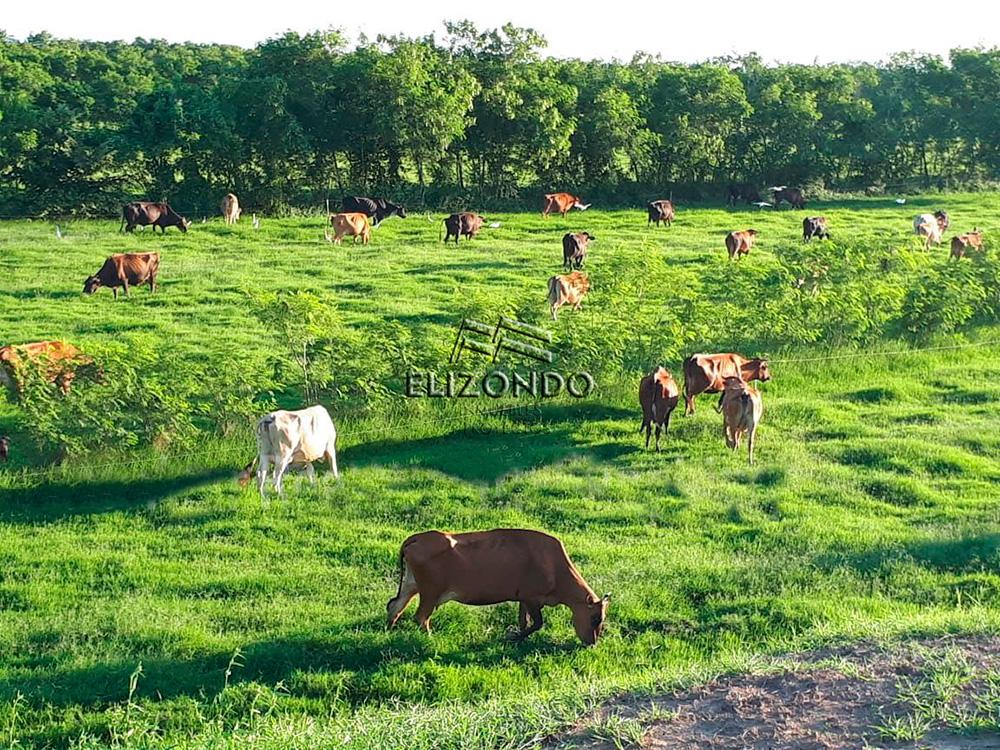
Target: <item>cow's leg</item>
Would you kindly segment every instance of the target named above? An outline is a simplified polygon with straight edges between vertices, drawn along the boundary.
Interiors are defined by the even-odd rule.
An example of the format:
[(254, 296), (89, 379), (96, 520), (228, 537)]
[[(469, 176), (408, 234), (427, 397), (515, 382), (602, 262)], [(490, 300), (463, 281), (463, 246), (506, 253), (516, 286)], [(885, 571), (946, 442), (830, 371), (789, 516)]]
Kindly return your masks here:
[(112, 287), (113, 297), (113, 298), (116, 302), (118, 297), (118, 292), (117, 287)]
[(257, 473), (258, 489), (262, 500), (265, 496), (265, 487), (267, 475), (269, 470), (271, 461), (269, 455), (260, 455), (259, 460)]
[(748, 455), (749, 465), (753, 466), (754, 460), (754, 453), (755, 441), (756, 425), (754, 425), (749, 429), (748, 438)]
[(419, 626), (429, 635), (431, 631), (429, 620), (431, 615), (436, 607), (438, 598), (437, 596), (427, 596), (426, 598), (422, 592), (420, 596), (420, 602), (415, 617), (415, 619)]
[(155, 293), (156, 289), (155, 280), (155, 275), (151, 275), (149, 280), (149, 284), (151, 293)]
[(543, 627), (544, 623), (542, 615), (542, 606), (536, 602), (526, 603), (527, 612), (531, 620), (531, 624), (527, 629), (523, 629), (519, 637), (526, 638)]
[(130, 295), (129, 290), (129, 286), (127, 278), (126, 279), (122, 279), (122, 284), (124, 291), (124, 295), (127, 297), (131, 296)]
[(660, 451), (660, 447), (661, 425), (657, 423), (655, 430), (655, 451), (658, 452)]
[(645, 431), (645, 449), (648, 450), (651, 433), (651, 429), (650, 422), (644, 418), (643, 422), (640, 428), (640, 434)]
[(339, 479), (339, 475), (334, 445), (329, 444), (325, 453), (324, 457), (329, 463), (331, 471), (333, 474), (335, 479)]
[(717, 413), (722, 413), (722, 407), (725, 394), (724, 389), (720, 394), (719, 400), (715, 408)]
[(387, 603), (387, 628), (393, 628), (410, 602), (418, 594), (418, 587), (412, 571), (404, 561), (397, 595)]
[(689, 393), (685, 389), (685, 416), (692, 415), (695, 413), (695, 395)]
[(278, 495), (283, 497), (283, 475), (287, 470), (293, 459), (293, 455), (290, 451), (287, 455), (279, 456), (279, 460), (276, 462), (275, 475), (275, 488)]
[(310, 484), (315, 485), (316, 481), (316, 474), (314, 466), (311, 462), (307, 462), (305, 466), (305, 470), (309, 480)]

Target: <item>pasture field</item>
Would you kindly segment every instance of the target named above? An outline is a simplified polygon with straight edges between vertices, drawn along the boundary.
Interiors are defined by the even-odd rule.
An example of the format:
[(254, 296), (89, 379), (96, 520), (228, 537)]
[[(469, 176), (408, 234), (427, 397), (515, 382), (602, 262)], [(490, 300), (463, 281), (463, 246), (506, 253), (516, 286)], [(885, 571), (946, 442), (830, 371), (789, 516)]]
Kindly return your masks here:
[[(893, 641), (918, 635), (996, 633), (1000, 622), (1000, 373), (996, 245), (1000, 230), (1000, 195), (854, 201), (769, 213), (681, 205), (673, 228), (646, 228), (644, 211), (591, 211), (543, 220), (536, 214), (484, 214), (502, 225), (456, 247), (439, 242), (441, 213), (388, 219), (366, 247), (325, 243), (323, 217), (267, 218), (259, 228), (195, 222), (189, 233), (118, 235), (118, 221), (65, 223), (14, 221), (0, 223), (0, 343), (62, 338), (83, 348), (151, 341), (160, 351), (158, 388), (194, 365), (265, 368), (276, 347), (273, 333), (247, 311), (246, 293), (308, 291), (328, 300), (360, 350), (380, 351), (378, 379), (397, 395), (407, 366), (444, 371), (459, 320), (510, 313), (554, 331), (557, 365), (594, 372), (598, 388), (585, 400), (446, 404), (381, 394), (350, 406), (326, 400), (340, 432), (341, 481), (290, 479), (285, 500), (266, 503), (233, 480), (253, 449), (249, 427), (184, 445), (80, 455), (50, 470), (13, 396), (0, 403), (0, 433), (13, 436), (11, 461), (0, 470), (0, 742), (9, 747), (262, 748), (523, 748), (538, 745), (616, 694), (662, 691), (751, 667), (766, 655), (866, 639)], [(547, 609), (546, 627), (519, 645), (503, 640), (517, 608), (446, 605), (435, 613), (429, 639), (407, 617), (395, 631), (384, 630), (385, 603), (396, 592), (398, 548), (407, 534), (426, 529), (472, 530), (502, 526), (533, 527), (557, 534), (594, 590), (613, 593), (606, 634), (593, 649), (577, 644), (566, 608)], [(694, 417), (677, 412), (661, 453), (642, 450), (636, 389), (640, 375), (661, 361), (678, 376), (685, 353), (734, 349), (772, 357), (755, 467), (725, 449), (713, 396), (701, 396)], [(572, 229), (597, 235), (587, 260), (593, 288), (582, 309), (548, 322), (544, 282), (561, 268), (561, 235)], [(108, 290), (82, 297), (83, 280), (112, 252), (156, 249), (162, 254), (160, 288), (114, 303)], [(987, 256), (949, 265), (945, 245), (924, 253), (910, 231), (914, 213), (943, 207), (951, 213), (953, 233), (984, 228)], [(724, 234), (747, 226), (761, 230), (759, 245), (738, 265), (725, 260)], [(801, 245), (801, 218), (822, 213), (829, 218), (834, 241)], [(287, 407), (302, 401), (287, 373), (268, 397)]]

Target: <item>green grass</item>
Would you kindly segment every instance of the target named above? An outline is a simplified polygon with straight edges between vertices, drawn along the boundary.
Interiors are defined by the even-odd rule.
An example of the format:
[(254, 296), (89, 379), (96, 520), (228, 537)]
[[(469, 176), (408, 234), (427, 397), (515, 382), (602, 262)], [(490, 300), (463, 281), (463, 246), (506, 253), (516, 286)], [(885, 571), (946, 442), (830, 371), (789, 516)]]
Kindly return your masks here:
[[(0, 737), (11, 746), (488, 748), (530, 746), (618, 691), (661, 689), (751, 664), (755, 656), (839, 640), (927, 633), (995, 631), (1000, 624), (1000, 512), (996, 503), (1000, 481), (1000, 370), (994, 346), (879, 357), (907, 345), (886, 339), (853, 360), (774, 363), (755, 468), (725, 449), (711, 397), (702, 397), (695, 417), (676, 417), (660, 455), (641, 450), (635, 371), (604, 382), (586, 403), (553, 403), (475, 419), (444, 421), (427, 405), (393, 404), (396, 417), (334, 415), (341, 433), (342, 482), (291, 480), (287, 500), (264, 505), (232, 480), (249, 442), (244, 435), (184, 457), (141, 453), (142, 464), (121, 466), (110, 456), (95, 456), (38, 476), (18, 473), (41, 469), (12, 403), (0, 404), (0, 430), (16, 437), (12, 462), (0, 482)], [(565, 311), (551, 327), (558, 339), (610, 312), (608, 292), (624, 269), (646, 265), (658, 281), (722, 263), (724, 232), (753, 225), (763, 237), (739, 274), (769, 263), (776, 247), (798, 241), (803, 212), (752, 213), (682, 206), (674, 228), (646, 229), (642, 212), (591, 212), (543, 221), (536, 215), (486, 215), (503, 225), (455, 248), (438, 242), (439, 216), (388, 220), (367, 247), (333, 247), (322, 240), (322, 219), (263, 220), (262, 229), (196, 223), (189, 234), (118, 236), (116, 222), (71, 222), (59, 242), (47, 222), (0, 224), (0, 343), (62, 337), (79, 345), (141, 330), (195, 360), (274, 346), (243, 305), (242, 289), (305, 289), (332, 296), (350, 325), (375, 332), (394, 322), (445, 361), (456, 323), (476, 295), (512, 296), (545, 318), (545, 278), (561, 266), (560, 235), (572, 227), (596, 234), (589, 263), (595, 290), (580, 313)], [(566, 610), (548, 610), (546, 628), (521, 645), (502, 639), (517, 617), (513, 604), (479, 609), (449, 603), (434, 614), (432, 638), (421, 634), (408, 618), (395, 632), (384, 631), (384, 604), (395, 592), (397, 547), (409, 533), (429, 528), (478, 529), (500, 526), (538, 527), (560, 536), (592, 587), (613, 594), (607, 636), (592, 650), (578, 646)], [(1000, 196), (958, 195), (929, 202), (860, 201), (820, 206), (836, 233), (907, 244), (913, 213), (946, 206), (959, 232), (978, 224), (991, 238), (1000, 230)], [(82, 282), (110, 252), (155, 248), (163, 254), (161, 291), (114, 304), (107, 290), (82, 298)], [(994, 341), (1000, 326), (967, 330), (965, 341)], [(815, 355), (820, 349), (787, 348), (776, 359)], [(645, 290), (635, 304), (657, 305), (657, 288)], [(608, 727), (608, 734), (631, 742), (629, 727)], [(701, 292), (725, 301), (726, 287)], [(925, 263), (945, 263), (941, 247)]]

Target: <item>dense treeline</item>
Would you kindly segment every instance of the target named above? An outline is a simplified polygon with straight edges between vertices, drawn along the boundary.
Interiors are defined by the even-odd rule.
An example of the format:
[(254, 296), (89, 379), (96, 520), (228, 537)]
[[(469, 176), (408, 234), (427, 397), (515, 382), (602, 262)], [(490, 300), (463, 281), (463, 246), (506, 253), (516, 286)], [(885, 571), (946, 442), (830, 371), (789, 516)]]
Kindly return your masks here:
[(569, 188), (631, 201), (668, 188), (685, 197), (719, 196), (719, 185), (732, 180), (803, 185), (810, 189), (852, 190), (983, 183), (997, 179), (1000, 169), (1000, 50), (953, 50), (948, 61), (929, 55), (900, 55), (883, 64), (767, 66), (756, 55), (684, 66), (638, 56), (629, 63), (543, 59), (544, 39), (532, 30), (511, 26), (484, 32), (465, 22), (447, 25), (443, 39), (390, 37), (348, 46), (340, 32), (290, 33), (251, 49), (147, 41), (99, 43), (55, 39), (43, 33), (19, 42), (0, 32), (0, 213), (20, 215), (44, 212), (107, 213), (128, 197), (166, 198), (189, 213), (214, 211), (221, 194), (232, 189), (251, 207), (314, 206), (349, 191), (394, 191), (441, 205), (466, 199), (537, 202), (537, 187)]

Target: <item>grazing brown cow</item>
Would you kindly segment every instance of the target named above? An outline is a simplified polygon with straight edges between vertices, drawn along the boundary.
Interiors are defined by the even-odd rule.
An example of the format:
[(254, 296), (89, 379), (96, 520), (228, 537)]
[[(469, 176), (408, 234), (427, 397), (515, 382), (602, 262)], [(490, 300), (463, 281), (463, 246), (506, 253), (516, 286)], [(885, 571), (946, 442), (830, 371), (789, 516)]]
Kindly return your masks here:
[(670, 372), (659, 365), (657, 369), (644, 376), (640, 382), (639, 391), (639, 399), (643, 414), (640, 433), (645, 432), (645, 448), (648, 449), (652, 429), (651, 425), (655, 424), (655, 449), (658, 453), (661, 432), (666, 433), (669, 428), (670, 415), (679, 402), (679, 389)]
[(826, 239), (830, 238), (826, 217), (821, 216), (803, 218), (803, 241), (808, 241), (813, 238)]
[[(684, 376), (685, 414), (695, 414), (695, 397), (702, 393), (718, 393), (723, 391), (725, 378), (731, 376), (741, 377), (746, 382), (755, 380), (766, 381), (771, 379), (767, 360), (758, 358), (748, 359), (738, 354), (730, 353), (694, 354), (685, 360), (683, 366)], [(715, 410), (720, 411), (722, 398)]]
[(453, 534), (434, 530), (412, 535), (403, 542), (399, 555), (399, 585), (397, 595), (387, 603), (388, 627), (394, 626), (411, 600), (419, 593), (420, 599), (415, 621), (430, 634), (429, 618), (437, 606), (452, 600), (471, 605), (487, 605), (510, 601), (519, 602), (519, 630), (514, 638), (521, 640), (543, 627), (542, 607), (562, 604), (572, 609), (575, 632), (584, 644), (593, 645), (603, 631), (609, 597), (598, 598), (576, 569), (559, 539), (541, 532), (522, 529), (497, 529), (486, 531)]
[(797, 188), (779, 187), (773, 189), (773, 202), (776, 207), (782, 202), (787, 202), (795, 209), (802, 209), (806, 206), (802, 191)]
[(0, 460), (6, 462), (8, 459), (10, 443), (10, 438), (7, 436), (2, 436), (0, 439)]
[(728, 447), (733, 450), (738, 450), (742, 436), (746, 434), (748, 438), (749, 465), (753, 465), (756, 432), (762, 413), (762, 401), (760, 393), (749, 385), (739, 377), (725, 377), (721, 406), (724, 419), (723, 433)]
[(228, 193), (222, 200), (220, 208), (226, 225), (233, 225), (239, 220), (242, 210), (240, 206), (236, 195), (232, 193)]
[(459, 242), (460, 236), (464, 236), (471, 240), (478, 232), (481, 228), (484, 220), (480, 215), (472, 212), (453, 213), (443, 221), (447, 232), (443, 242), (447, 242), (453, 235), (457, 246)]
[(656, 200), (648, 204), (648, 216), (647, 227), (650, 223), (655, 222), (659, 228), (661, 222), (666, 222), (670, 227), (675, 216), (674, 206), (670, 200)]
[(749, 229), (747, 230), (730, 232), (726, 237), (725, 242), (730, 260), (737, 260), (744, 255), (749, 254), (758, 233), (756, 229)]
[(330, 222), (334, 229), (335, 234), (332, 239), (327, 233), (326, 238), (335, 244), (340, 244), (342, 239), (346, 235), (354, 236), (353, 243), (357, 242), (359, 236), (362, 240), (362, 244), (369, 244), (371, 227), (368, 222), (368, 217), (363, 213), (355, 212), (353, 213), (340, 213), (331, 215)]
[(589, 291), (589, 279), (585, 273), (575, 271), (566, 275), (556, 275), (549, 278), (548, 285), (548, 300), (553, 321), (557, 319), (557, 312), (560, 307), (566, 304), (571, 304), (575, 310), (579, 310), (583, 299)]
[(129, 296), (129, 287), (148, 283), (152, 294), (156, 291), (156, 279), (160, 258), (159, 253), (130, 253), (126, 254), (115, 254), (107, 258), (99, 271), (86, 279), (83, 292), (90, 295), (103, 286), (112, 288), (114, 299), (117, 299), (119, 286), (123, 287), (125, 296)]
[(563, 244), (564, 258), (563, 262), (564, 268), (568, 270), (574, 269), (581, 269), (587, 254), (588, 244), (591, 241), (596, 241), (596, 237), (586, 232), (570, 233), (565, 234), (562, 240)]
[(581, 210), (586, 210), (592, 204), (583, 204), (580, 198), (568, 193), (545, 194), (542, 212), (542, 217), (545, 218), (551, 213), (560, 213), (564, 219), (569, 210), (575, 207)]
[(164, 234), (167, 227), (174, 226), (186, 233), (192, 222), (177, 213), (165, 202), (134, 201), (123, 206), (123, 216), (120, 231), (124, 230), (127, 233), (133, 233), (136, 226), (148, 226), (159, 227)]
[(982, 250), (982, 231), (976, 228), (971, 232), (953, 237), (951, 243), (951, 251), (950, 258), (957, 260), (962, 258), (968, 249)]
[(84, 355), (73, 345), (59, 341), (44, 341), (15, 345), (10, 345), (0, 348), (0, 385), (20, 391), (20, 379), (18, 371), (23, 367), (26, 361), (44, 362), (44, 374), (48, 381), (57, 384), (62, 394), (67, 394), (75, 377), (75, 368), (81, 365), (92, 364), (94, 360)]

